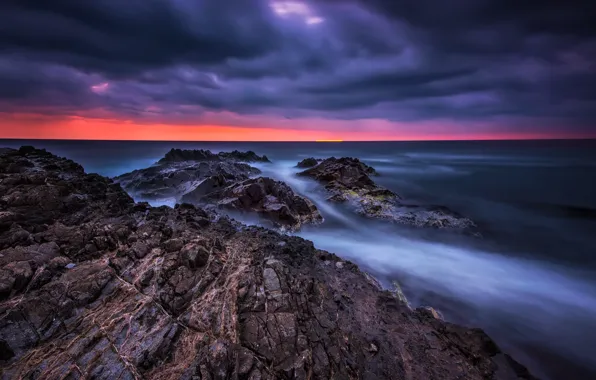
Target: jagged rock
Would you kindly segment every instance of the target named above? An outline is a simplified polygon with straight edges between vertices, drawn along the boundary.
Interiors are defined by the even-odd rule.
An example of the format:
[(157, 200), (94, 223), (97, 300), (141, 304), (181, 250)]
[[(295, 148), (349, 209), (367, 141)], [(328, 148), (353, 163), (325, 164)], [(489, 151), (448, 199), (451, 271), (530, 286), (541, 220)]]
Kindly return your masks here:
[[(460, 327), (435, 318), (426, 310), (412, 310), (390, 291), (384, 291), (353, 264), (316, 248), (309, 241), (256, 227), (248, 227), (188, 204), (170, 208), (135, 204), (121, 187), (100, 176), (85, 174), (77, 164), (33, 148), (0, 151), (0, 169), (18, 161), (19, 171), (0, 170), (0, 211), (14, 215), (13, 225), (0, 229), (0, 272), (14, 276), (7, 299), (0, 301), (0, 377), (4, 379), (119, 379), (338, 379), (361, 378), (394, 379), (532, 379), (527, 370), (505, 354), (481, 330)], [(87, 200), (78, 210), (68, 209), (62, 201), (74, 194), (85, 196)], [(53, 201), (41, 208), (44, 197)]]
[(266, 178), (249, 179), (249, 176), (261, 173), (258, 169), (237, 161), (253, 161), (268, 162), (266, 156), (261, 157), (252, 152), (224, 152), (215, 154), (205, 150), (186, 150), (172, 149), (156, 166), (122, 175), (114, 179), (128, 191), (144, 199), (154, 199), (173, 198), (178, 202), (205, 205), (214, 205), (221, 209), (256, 213), (278, 229), (298, 230), (303, 224), (321, 222), (322, 218), (315, 205), (307, 199), (296, 194), (286, 184)]
[[(337, 181), (348, 187), (357, 186), (374, 185), (368, 176), (377, 174), (375, 169), (361, 162), (359, 159), (346, 157), (340, 158), (331, 157), (331, 158), (324, 160), (316, 167), (301, 172), (300, 175), (312, 177), (320, 181), (330, 182)], [(359, 181), (365, 181), (361, 184)]]
[(227, 179), (221, 174), (216, 176), (212, 176), (205, 179), (193, 190), (183, 195), (181, 199), (182, 202), (193, 203), (197, 203), (201, 201), (206, 195), (217, 191), (222, 189), (232, 184), (234, 182)]
[(173, 198), (178, 201), (182, 196), (195, 190), (199, 193), (207, 193), (219, 187), (247, 179), (262, 172), (244, 162), (270, 162), (266, 156), (258, 156), (253, 151), (243, 152), (238, 151), (214, 153), (207, 150), (189, 150), (171, 149), (156, 165), (117, 176), (114, 180), (130, 193), (139, 198), (153, 200)]
[(160, 163), (188, 161), (229, 161), (252, 162), (270, 162), (268, 158), (265, 155), (259, 156), (252, 151), (242, 152), (236, 150), (231, 152), (222, 152), (215, 154), (208, 150), (191, 150), (172, 149), (158, 162)]
[(259, 174), (260, 170), (245, 163), (224, 161), (200, 161), (169, 162), (165, 162), (148, 168), (136, 170), (119, 176), (113, 179), (130, 193), (144, 199), (155, 199), (174, 198), (178, 199), (182, 196), (200, 187), (204, 188), (218, 179), (225, 183), (245, 180), (254, 175)]
[(234, 184), (201, 197), (196, 196), (193, 192), (182, 198), (183, 201), (194, 201), (198, 198), (198, 203), (215, 203), (219, 208), (247, 212), (254, 212), (273, 223), (275, 227), (283, 229), (298, 230), (303, 224), (312, 223), (320, 223), (323, 219), (317, 208), (310, 200), (297, 194), (285, 183), (265, 177), (259, 177)]
[(194, 269), (202, 267), (206, 265), (208, 261), (210, 256), (210, 252), (204, 247), (196, 244), (188, 244), (182, 249), (180, 253), (183, 263), (191, 269)]
[(450, 230), (478, 235), (477, 228), (474, 222), (452, 211), (445, 207), (410, 204), (388, 189), (378, 186), (369, 176), (378, 174), (375, 169), (354, 158), (336, 158), (332, 157), (323, 161), (316, 166), (301, 172), (297, 175), (313, 178), (323, 183), (330, 194), (328, 201), (341, 203), (345, 202), (351, 204), (359, 214), (371, 218), (386, 220), (396, 223), (418, 227), (426, 227)]
[(302, 168), (309, 168), (317, 165), (321, 160), (318, 160), (312, 157), (308, 158), (307, 158), (301, 161), (297, 164), (297, 167)]

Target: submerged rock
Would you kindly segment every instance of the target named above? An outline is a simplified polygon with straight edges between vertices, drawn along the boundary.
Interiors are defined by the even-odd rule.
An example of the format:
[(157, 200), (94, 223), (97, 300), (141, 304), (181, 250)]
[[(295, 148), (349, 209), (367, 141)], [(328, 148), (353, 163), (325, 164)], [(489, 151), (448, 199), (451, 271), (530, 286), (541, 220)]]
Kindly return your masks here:
[(317, 165), (297, 174), (299, 175), (313, 178), (325, 184), (325, 189), (331, 194), (328, 200), (334, 202), (346, 202), (356, 209), (356, 212), (366, 217), (391, 221), (396, 223), (418, 227), (427, 227), (457, 231), (476, 234), (476, 226), (474, 222), (444, 207), (412, 204), (407, 203), (399, 196), (391, 191), (376, 184), (369, 176), (378, 174), (375, 169), (363, 163), (356, 158), (336, 158), (332, 157), (323, 161)]
[[(181, 198), (183, 202), (215, 204), (222, 209), (234, 210), (244, 212), (254, 212), (272, 223), (277, 228), (292, 230), (297, 230), (304, 224), (320, 223), (323, 219), (317, 208), (310, 200), (297, 194), (285, 183), (265, 177), (260, 177), (236, 183), (221, 189), (219, 179), (211, 179), (208, 186), (200, 186), (194, 191)], [(212, 191), (205, 194), (205, 187)]]
[[(0, 150), (0, 211), (12, 215), (13, 224), (0, 228), (0, 281), (5, 299), (0, 302), (0, 372), (2, 378), (85, 379), (336, 379), (365, 378), (388, 379), (531, 379), (531, 374), (507, 355), (481, 330), (461, 327), (437, 319), (426, 309), (412, 310), (393, 292), (383, 291), (355, 265), (325, 251), (316, 250), (311, 242), (260, 228), (248, 227), (187, 204), (171, 208), (135, 204), (119, 185), (101, 176), (85, 173), (79, 165), (38, 149)], [(72, 195), (81, 196), (86, 202), (69, 204)], [(3, 170), (17, 162), (19, 170)]]

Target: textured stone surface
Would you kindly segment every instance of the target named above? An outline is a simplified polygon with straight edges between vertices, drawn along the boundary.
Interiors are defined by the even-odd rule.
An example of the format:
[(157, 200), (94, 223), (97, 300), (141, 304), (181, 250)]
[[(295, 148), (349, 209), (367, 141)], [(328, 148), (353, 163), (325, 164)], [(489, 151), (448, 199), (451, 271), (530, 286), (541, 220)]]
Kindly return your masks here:
[(232, 184), (224, 188), (214, 188), (212, 192), (199, 197), (196, 192), (203, 193), (202, 188), (196, 190), (183, 197), (182, 201), (193, 203), (214, 204), (223, 209), (255, 213), (272, 223), (273, 227), (285, 230), (298, 230), (304, 224), (312, 224), (321, 223), (323, 219), (316, 206), (308, 199), (295, 193), (289, 186), (282, 182), (265, 177), (259, 177)]
[(205, 189), (210, 186), (216, 186), (216, 180), (222, 184), (226, 184), (248, 179), (249, 177), (261, 173), (258, 169), (244, 163), (225, 161), (184, 161), (182, 162), (166, 162), (118, 176), (114, 180), (122, 185), (124, 189), (134, 195), (144, 199), (156, 199), (173, 198), (178, 199), (184, 195), (198, 188)]
[(354, 207), (356, 212), (366, 217), (391, 221), (395, 223), (419, 227), (428, 227), (456, 231), (478, 235), (477, 228), (473, 221), (454, 212), (445, 207), (414, 204), (409, 203), (388, 189), (378, 186), (369, 176), (378, 174), (375, 169), (363, 163), (356, 158), (336, 158), (332, 157), (323, 161), (317, 165), (299, 173), (297, 175), (314, 178), (325, 185), (325, 189), (330, 193), (328, 200), (333, 202), (348, 203)]
[(481, 330), (459, 327), (440, 320), (428, 309), (413, 310), (394, 293), (380, 290), (375, 281), (349, 262), (314, 248), (311, 242), (260, 228), (248, 227), (190, 205), (152, 208), (142, 203), (135, 204), (120, 186), (105, 178), (84, 173), (80, 165), (29, 147), (0, 152), (0, 210), (11, 222), (0, 225), (0, 280), (4, 297), (0, 303), (0, 376), (4, 379), (421, 379), (506, 379), (531, 378), (524, 369), (503, 353)]

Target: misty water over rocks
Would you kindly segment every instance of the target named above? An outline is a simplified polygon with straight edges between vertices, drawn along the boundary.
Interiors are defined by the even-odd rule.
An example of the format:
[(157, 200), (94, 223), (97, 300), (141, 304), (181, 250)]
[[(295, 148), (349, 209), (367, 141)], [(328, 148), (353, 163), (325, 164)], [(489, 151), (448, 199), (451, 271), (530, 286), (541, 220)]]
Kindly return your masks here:
[[(329, 144), (301, 143), (234, 143), (2, 141), (2, 146), (17, 146), (31, 144), (82, 163), (87, 171), (111, 177), (155, 164), (170, 148), (209, 149), (213, 152), (240, 150), (251, 150), (268, 156), (272, 163), (251, 163), (267, 176), (286, 182), (296, 192), (307, 197), (314, 202), (325, 219), (322, 225), (304, 227), (297, 235), (313, 241), (317, 248), (328, 250), (354, 262), (375, 276), (388, 288), (398, 281), (412, 305), (431, 305), (440, 311), (447, 320), (483, 328), (507, 351), (542, 378), (588, 378), (596, 374), (593, 356), (596, 345), (596, 242), (593, 236), (596, 226), (596, 145), (593, 141), (390, 143), (351, 143)], [(358, 216), (343, 206), (325, 201), (328, 196), (320, 184), (295, 174), (300, 171), (295, 165), (306, 157), (325, 158), (330, 157), (357, 157), (381, 173), (374, 181), (406, 198), (428, 204), (444, 205), (472, 219), (480, 226), (484, 238), (480, 239), (428, 229), (416, 229), (374, 221)], [(174, 199), (164, 199), (151, 204), (173, 205)], [(259, 223), (254, 219), (243, 219), (250, 223)]]

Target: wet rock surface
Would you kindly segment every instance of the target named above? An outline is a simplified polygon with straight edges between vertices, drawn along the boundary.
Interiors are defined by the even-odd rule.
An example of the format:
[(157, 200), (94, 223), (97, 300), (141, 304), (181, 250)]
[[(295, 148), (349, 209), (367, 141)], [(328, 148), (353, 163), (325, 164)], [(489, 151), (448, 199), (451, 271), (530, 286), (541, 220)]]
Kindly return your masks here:
[[(114, 180), (122, 185), (125, 190), (143, 199), (154, 199), (173, 198), (177, 199), (199, 187), (203, 181), (212, 177), (219, 177), (228, 182), (242, 181), (260, 173), (259, 169), (253, 167), (246, 163), (237, 162), (228, 160), (224, 161), (219, 159), (199, 161), (192, 160), (184, 161), (167, 161), (161, 160), (157, 165), (147, 168), (138, 170), (118, 176)], [(208, 151), (189, 151), (193, 152), (206, 152), (213, 154)]]
[(4, 379), (416, 379), (531, 379), (526, 370), (503, 352), (481, 330), (464, 328), (443, 321), (428, 309), (411, 310), (395, 293), (381, 290), (373, 280), (354, 265), (327, 252), (315, 249), (311, 242), (260, 228), (246, 226), (188, 204), (155, 208), (133, 201), (113, 180), (86, 173), (78, 164), (26, 146), (20, 150), (0, 150), (0, 280), (2, 296), (0, 303), (0, 376)]
[(315, 166), (299, 173), (299, 176), (311, 177), (325, 185), (325, 189), (330, 193), (329, 201), (350, 204), (361, 215), (371, 218), (391, 221), (395, 223), (419, 227), (427, 227), (450, 230), (473, 234), (477, 234), (477, 228), (474, 222), (442, 206), (432, 206), (413, 204), (409, 203), (393, 192), (376, 184), (370, 176), (378, 175), (375, 169), (365, 164), (356, 158), (339, 158), (332, 157), (321, 162)]
[(234, 211), (259, 215), (272, 227), (284, 230), (296, 231), (304, 224), (320, 223), (323, 219), (316, 207), (311, 201), (295, 193), (285, 183), (262, 177), (249, 179), (253, 176), (259, 174), (260, 170), (240, 161), (269, 162), (266, 156), (259, 156), (252, 152), (223, 152), (215, 154), (207, 150), (186, 150), (172, 149), (158, 164), (149, 168), (138, 170), (116, 177), (115, 181), (121, 184), (124, 189), (138, 198), (146, 200), (163, 200), (172, 199), (178, 202), (184, 202), (208, 207), (213, 206), (223, 211)]
[[(298, 230), (304, 224), (314, 224), (322, 222), (323, 218), (314, 204), (308, 199), (297, 194), (285, 183), (265, 177), (258, 177), (230, 185), (224, 188), (220, 186), (209, 186), (211, 192), (204, 195), (204, 189), (200, 187), (183, 197), (182, 201), (190, 203), (199, 203), (213, 204), (222, 209), (234, 210), (242, 212), (254, 212), (273, 224), (274, 227), (284, 230)], [(218, 177), (212, 181), (217, 185), (221, 184)]]

